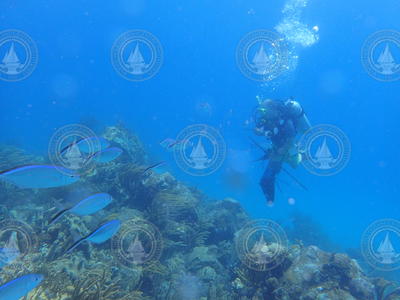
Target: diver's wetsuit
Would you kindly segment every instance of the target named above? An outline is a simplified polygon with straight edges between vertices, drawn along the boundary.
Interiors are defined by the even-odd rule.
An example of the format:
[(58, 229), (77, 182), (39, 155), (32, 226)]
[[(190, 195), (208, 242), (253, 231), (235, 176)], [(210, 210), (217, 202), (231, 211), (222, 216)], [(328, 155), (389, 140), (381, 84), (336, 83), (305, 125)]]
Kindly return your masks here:
[[(282, 164), (288, 157), (290, 148), (293, 146), (294, 140), (297, 134), (296, 121), (290, 114), (285, 113), (286, 108), (283, 102), (279, 101), (279, 105), (282, 113), (280, 115), (273, 123), (275, 129), (272, 130), (268, 136), (272, 143), (272, 148), (268, 156), (268, 164), (260, 181), (260, 185), (266, 198), (268, 203), (272, 203), (275, 198), (275, 184), (276, 176), (281, 170)], [(262, 131), (267, 131), (262, 124), (256, 128)]]

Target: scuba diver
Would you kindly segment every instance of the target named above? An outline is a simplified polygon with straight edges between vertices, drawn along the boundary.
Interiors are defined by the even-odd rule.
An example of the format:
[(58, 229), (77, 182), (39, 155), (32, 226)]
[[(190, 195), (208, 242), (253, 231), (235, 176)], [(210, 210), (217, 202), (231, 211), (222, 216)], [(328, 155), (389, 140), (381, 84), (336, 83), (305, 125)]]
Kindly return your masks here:
[[(268, 164), (260, 181), (260, 185), (266, 198), (268, 205), (272, 205), (275, 197), (275, 183), (276, 177), (282, 169), (287, 172), (281, 165), (285, 162), (295, 168), (302, 162), (302, 154), (296, 149), (295, 140), (297, 135), (303, 133), (311, 127), (307, 117), (301, 105), (292, 98), (283, 101), (282, 100), (268, 99), (260, 101), (255, 111), (255, 124), (254, 133), (259, 136), (265, 136), (271, 143), (271, 147), (267, 149), (262, 148), (265, 154), (261, 159), (268, 160)], [(290, 174), (287, 174), (294, 179)]]

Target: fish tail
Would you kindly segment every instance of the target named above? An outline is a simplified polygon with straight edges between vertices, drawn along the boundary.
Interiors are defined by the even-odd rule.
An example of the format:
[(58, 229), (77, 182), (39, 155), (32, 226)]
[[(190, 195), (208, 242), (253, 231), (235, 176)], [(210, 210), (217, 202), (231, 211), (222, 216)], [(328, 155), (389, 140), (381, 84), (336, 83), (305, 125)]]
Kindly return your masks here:
[(87, 237), (84, 237), (78, 240), (65, 251), (65, 254), (67, 254), (71, 252), (77, 247), (85, 240), (86, 240)]
[(141, 173), (141, 174), (145, 174), (147, 171), (151, 169), (151, 165), (150, 167), (146, 167)]
[(164, 164), (165, 162), (166, 161), (162, 161), (160, 162), (159, 162), (146, 168), (142, 171), (142, 174), (146, 173), (148, 170), (152, 169)]
[(71, 209), (69, 208), (65, 208), (67, 209), (64, 209), (60, 211), (52, 217), (48, 224), (49, 226), (56, 222), (58, 220), (69, 210)]

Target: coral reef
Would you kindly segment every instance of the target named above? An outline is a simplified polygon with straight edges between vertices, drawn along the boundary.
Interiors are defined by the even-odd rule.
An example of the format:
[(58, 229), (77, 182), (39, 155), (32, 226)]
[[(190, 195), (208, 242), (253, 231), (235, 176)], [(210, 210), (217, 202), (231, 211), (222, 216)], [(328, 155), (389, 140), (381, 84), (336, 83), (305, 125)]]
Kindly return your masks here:
[(40, 163), (44, 161), (43, 158), (28, 154), (27, 152), (14, 146), (6, 145), (0, 145), (0, 170), (6, 170), (18, 166), (36, 163)]
[[(367, 277), (356, 261), (344, 254), (324, 252), (313, 244), (321, 237), (309, 237), (304, 245), (291, 241), (287, 248), (270, 242), (259, 248), (265, 260), (278, 250), (281, 263), (274, 268), (258, 271), (248, 268), (239, 258), (235, 249), (235, 238), (238, 232), (250, 219), (239, 203), (231, 198), (211, 202), (199, 191), (183, 184), (168, 173), (143, 172), (148, 158), (138, 138), (122, 126), (107, 127), (103, 136), (126, 152), (111, 163), (99, 166), (79, 182), (67, 187), (38, 190), (19, 190), (14, 187), (1, 184), (1, 202), (0, 219), (18, 219), (31, 226), (37, 236), (38, 242), (36, 247), (0, 270), (0, 282), (5, 282), (25, 273), (36, 272), (44, 274), (46, 279), (40, 286), (29, 294), (25, 299), (79, 300), (109, 300), (114, 299), (133, 300), (207, 300), (255, 300), (259, 299), (280, 300), (391, 300), (400, 299), (400, 290), (384, 279)], [(129, 266), (124, 265), (109, 242), (99, 245), (88, 243), (83, 244), (72, 253), (66, 254), (65, 250), (76, 238), (87, 234), (101, 222), (118, 217), (123, 222), (133, 220), (137, 223), (143, 223), (142, 234), (154, 234), (148, 224), (154, 224), (162, 235), (162, 251), (157, 259), (147, 264), (134, 263)], [(115, 200), (102, 211), (92, 215), (80, 217), (69, 214), (50, 227), (47, 222), (56, 211), (56, 204), (94, 192), (108, 192)], [(6, 167), (33, 159), (22, 151), (7, 147), (1, 147), (0, 156), (5, 158), (2, 166)], [(152, 241), (141, 239), (137, 233), (133, 238), (136, 244), (127, 247), (133, 253), (139, 253), (142, 260), (151, 256), (142, 249), (148, 249)], [(10, 161), (7, 157), (10, 153), (14, 155)]]
[(146, 163), (147, 155), (142, 144), (139, 139), (136, 135), (131, 133), (123, 124), (119, 124), (116, 126), (111, 126), (106, 128), (103, 137), (110, 141), (113, 144), (125, 150), (125, 153), (129, 156), (130, 160), (136, 164), (141, 164)]

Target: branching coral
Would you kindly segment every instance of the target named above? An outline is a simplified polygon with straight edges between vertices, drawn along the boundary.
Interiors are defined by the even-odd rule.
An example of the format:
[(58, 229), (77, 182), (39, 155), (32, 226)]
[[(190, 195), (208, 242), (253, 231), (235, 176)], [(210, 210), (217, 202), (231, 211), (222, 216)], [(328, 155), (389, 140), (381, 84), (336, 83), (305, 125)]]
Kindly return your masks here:
[(163, 275), (167, 273), (167, 268), (159, 262), (158, 261), (151, 264), (146, 268), (146, 273), (155, 273), (161, 275)]
[(123, 300), (149, 300), (152, 298), (145, 296), (144, 296), (142, 291), (135, 291), (126, 295), (121, 298), (118, 299)]
[(88, 276), (74, 283), (74, 287), (75, 287), (69, 300), (100, 300), (115, 299), (119, 292), (119, 287), (118, 283), (108, 282), (105, 269), (99, 278), (98, 274), (88, 274)]
[(200, 246), (204, 245), (210, 233), (209, 232), (204, 230), (198, 227), (194, 234), (195, 238), (193, 247)]
[(39, 163), (43, 162), (43, 158), (37, 157), (30, 155), (24, 151), (16, 147), (7, 145), (0, 145), (0, 170), (3, 170), (11, 168), (22, 165), (30, 164), (35, 163)]

